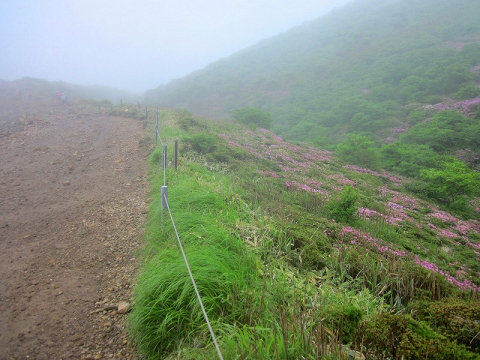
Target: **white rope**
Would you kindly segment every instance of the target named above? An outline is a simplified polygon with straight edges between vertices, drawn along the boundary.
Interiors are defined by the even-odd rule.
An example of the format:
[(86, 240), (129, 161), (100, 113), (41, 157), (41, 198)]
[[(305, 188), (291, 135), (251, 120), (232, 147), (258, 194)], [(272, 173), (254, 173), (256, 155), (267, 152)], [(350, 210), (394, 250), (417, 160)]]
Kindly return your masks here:
[(219, 347), (217, 341), (206, 312), (200, 295), (198, 290), (186, 256), (179, 236), (176, 228), (172, 214), (169, 207), (167, 197), (164, 195), (163, 197), (165, 201), (167, 210), (168, 210), (172, 223), (178, 242), (179, 246), (187, 268), (189, 275), (199, 302), (206, 322), (208, 326), (211, 336), (220, 359), (223, 360), (223, 357)]
[(158, 139), (159, 139), (162, 146), (162, 147), (166, 145), (165, 144), (162, 140), (162, 137), (161, 139), (159, 132), (158, 135)]

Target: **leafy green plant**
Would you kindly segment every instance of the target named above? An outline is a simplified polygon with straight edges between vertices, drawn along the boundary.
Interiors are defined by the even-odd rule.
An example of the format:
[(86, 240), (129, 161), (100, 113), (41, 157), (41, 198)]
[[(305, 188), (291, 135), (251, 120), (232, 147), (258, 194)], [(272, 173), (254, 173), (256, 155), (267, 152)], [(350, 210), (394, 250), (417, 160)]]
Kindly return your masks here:
[(478, 335), (480, 332), (480, 324), (478, 320), (480, 317), (480, 303), (468, 301), (461, 299), (452, 298), (434, 302), (417, 301), (409, 305), (409, 309), (415, 318), (427, 322), (432, 328), (442, 332), (451, 340), (464, 345), (468, 348), (477, 352), (480, 350), (480, 339)]
[(356, 134), (349, 134), (347, 140), (336, 146), (336, 151), (344, 161), (357, 165), (371, 169), (378, 169), (379, 156), (377, 148), (374, 146), (374, 142), (365, 136)]
[(397, 172), (401, 175), (414, 178), (418, 178), (422, 169), (439, 167), (442, 157), (426, 145), (406, 144), (397, 141), (385, 146), (381, 147), (382, 162), (382, 166), (386, 169)]
[(260, 127), (265, 129), (269, 129), (273, 121), (272, 117), (269, 113), (256, 108), (244, 108), (230, 111), (231, 116), (232, 114), (233, 119), (239, 122), (244, 124), (255, 128)]
[(327, 206), (328, 216), (342, 223), (353, 224), (357, 219), (358, 206), (359, 196), (358, 192), (351, 186), (346, 186), (345, 188), (337, 199), (330, 200)]
[(475, 83), (468, 83), (460, 88), (456, 94), (454, 96), (455, 99), (460, 100), (469, 99), (474, 98), (480, 95), (480, 87)]
[(426, 190), (429, 196), (440, 201), (444, 201), (448, 204), (454, 204), (460, 197), (464, 196), (471, 197), (479, 193), (478, 184), (480, 180), (478, 173), (471, 170), (464, 164), (462, 162), (454, 160), (450, 162), (445, 163), (442, 169), (434, 169), (422, 170), (420, 173), (421, 178), (426, 184)]
[(425, 358), (442, 360), (443, 359), (478, 359), (477, 355), (469, 351), (463, 346), (450, 341), (433, 331), (426, 323), (414, 320), (409, 315), (382, 313), (380, 314), (371, 316), (360, 324), (354, 336), (354, 345), (356, 349), (362, 351), (372, 358), (381, 359), (400, 359), (404, 358), (413, 359), (425, 359)]
[(195, 134), (190, 136), (186, 136), (182, 138), (183, 142), (187, 145), (193, 150), (201, 154), (207, 154), (215, 150), (216, 146), (219, 141), (218, 137), (216, 135), (203, 133), (198, 133), (200, 134)]

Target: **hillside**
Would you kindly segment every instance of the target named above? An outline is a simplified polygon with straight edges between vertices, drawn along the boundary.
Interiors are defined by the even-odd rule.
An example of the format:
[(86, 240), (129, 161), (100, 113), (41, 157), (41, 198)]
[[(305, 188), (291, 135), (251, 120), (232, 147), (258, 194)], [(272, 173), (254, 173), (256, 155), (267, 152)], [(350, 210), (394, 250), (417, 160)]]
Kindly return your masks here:
[[(183, 111), (163, 110), (159, 115), (161, 145), (151, 154), (151, 204), (146, 229), (144, 250), (141, 254), (143, 267), (135, 289), (134, 308), (130, 316), (130, 330), (140, 354), (146, 359), (217, 359), (216, 350), (198, 303), (177, 240), (181, 242), (218, 342), (218, 347), (225, 359), (365, 359), (476, 359), (480, 357), (479, 327), (480, 255), (480, 198), (474, 197), (460, 213), (443, 210), (436, 201), (411, 191), (415, 181), (384, 171), (374, 171), (341, 161), (334, 153), (303, 143), (294, 145), (266, 129), (246, 127), (237, 123), (200, 120)], [(174, 138), (180, 141), (180, 156), (177, 169), (169, 166), (164, 171), (161, 167), (163, 145), (172, 146)], [(168, 188), (168, 209), (161, 209), (160, 187), (166, 184)], [(144, 124), (150, 135), (154, 133), (151, 119)], [(169, 149), (168, 164), (174, 163)]]
[(247, 107), (256, 107), (271, 113), (274, 118), (273, 131), (291, 140), (300, 140), (323, 146), (333, 145), (342, 141), (344, 133), (367, 133), (381, 143), (391, 142), (410, 127), (427, 118), (430, 108), (461, 108), (461, 100), (469, 100), (471, 105), (463, 107), (467, 115), (474, 114), (480, 101), (480, 21), (480, 6), (472, 0), (447, 1), (433, 0), (420, 1), (398, 0), (358, 0), (324, 16), (223, 59), (187, 76), (147, 92), (147, 101), (158, 106), (184, 108), (198, 115), (225, 119), (231, 110)]
[(4, 97), (8, 97), (16, 99), (20, 97), (40, 100), (50, 99), (54, 99), (58, 91), (64, 92), (69, 100), (84, 100), (88, 99), (98, 101), (110, 101), (111, 103), (118, 104), (122, 101), (125, 103), (131, 103), (135, 104), (141, 97), (141, 95), (105, 86), (97, 85), (85, 86), (58, 81), (50, 81), (34, 78), (26, 77), (18, 80), (10, 81), (0, 80), (0, 96)]

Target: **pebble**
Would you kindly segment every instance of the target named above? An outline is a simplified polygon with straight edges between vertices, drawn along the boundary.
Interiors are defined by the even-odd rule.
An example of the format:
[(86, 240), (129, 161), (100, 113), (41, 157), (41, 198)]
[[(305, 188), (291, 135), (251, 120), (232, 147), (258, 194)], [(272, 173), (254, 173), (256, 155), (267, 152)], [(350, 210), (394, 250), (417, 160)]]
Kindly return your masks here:
[(123, 314), (127, 313), (130, 309), (130, 304), (128, 302), (122, 301), (118, 303), (118, 306), (117, 313), (122, 314)]

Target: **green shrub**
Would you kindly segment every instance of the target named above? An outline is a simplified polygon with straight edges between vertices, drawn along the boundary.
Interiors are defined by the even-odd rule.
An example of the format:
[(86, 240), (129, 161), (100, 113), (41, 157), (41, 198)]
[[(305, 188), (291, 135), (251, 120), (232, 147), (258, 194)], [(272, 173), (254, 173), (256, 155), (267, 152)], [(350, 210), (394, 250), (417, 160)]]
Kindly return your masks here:
[(342, 343), (349, 343), (352, 341), (353, 335), (357, 327), (363, 316), (363, 312), (356, 306), (352, 304), (345, 304), (344, 306), (338, 305), (328, 310), (328, 313), (324, 322), (328, 324), (332, 324), (332, 329), (338, 330), (342, 335)]
[(459, 90), (454, 96), (455, 99), (458, 100), (470, 99), (476, 97), (480, 95), (480, 87), (475, 83), (469, 83), (467, 84), (462, 86)]
[(480, 303), (452, 298), (442, 301), (433, 302), (417, 301), (410, 304), (409, 308), (417, 319), (428, 322), (430, 326), (445, 335), (451, 340), (469, 347), (476, 352), (480, 352), (480, 340), (479, 336), (480, 330)]
[(230, 111), (231, 116), (232, 115), (233, 119), (241, 123), (245, 124), (254, 128), (260, 127), (266, 129), (270, 129), (272, 124), (273, 120), (272, 116), (268, 113), (256, 108), (244, 108)]
[(480, 178), (477, 172), (471, 170), (463, 163), (457, 160), (453, 160), (445, 163), (441, 169), (426, 169), (420, 171), (420, 177), (426, 184), (426, 191), (428, 196), (438, 201), (444, 202), (448, 204), (454, 204), (460, 198), (464, 196), (471, 197), (478, 194), (478, 183)]
[(366, 136), (355, 134), (349, 134), (347, 139), (336, 147), (336, 151), (344, 161), (357, 165), (371, 169), (377, 169), (379, 162), (379, 153), (373, 142)]
[(188, 145), (191, 149), (200, 154), (207, 154), (215, 150), (216, 147), (219, 140), (218, 136), (204, 133), (196, 134), (190, 136), (186, 136), (183, 138), (183, 142)]
[(177, 121), (178, 124), (181, 130), (188, 131), (193, 127), (201, 128), (205, 128), (205, 126), (195, 119), (192, 115), (187, 112), (188, 113), (180, 113), (179, 116), (180, 117)]
[(437, 360), (456, 359), (460, 360), (467, 359), (478, 359), (478, 355), (468, 351), (463, 345), (459, 345), (438, 334), (434, 331), (424, 322), (415, 320), (408, 315), (400, 314), (381, 313), (372, 316), (360, 323), (355, 332), (353, 338), (353, 343), (356, 350), (362, 351), (368, 358), (381, 359), (439, 359)]
[(339, 198), (331, 200), (328, 204), (327, 207), (329, 217), (332, 218), (341, 223), (354, 224), (357, 219), (358, 206), (359, 194), (351, 185), (345, 187), (341, 194)]

